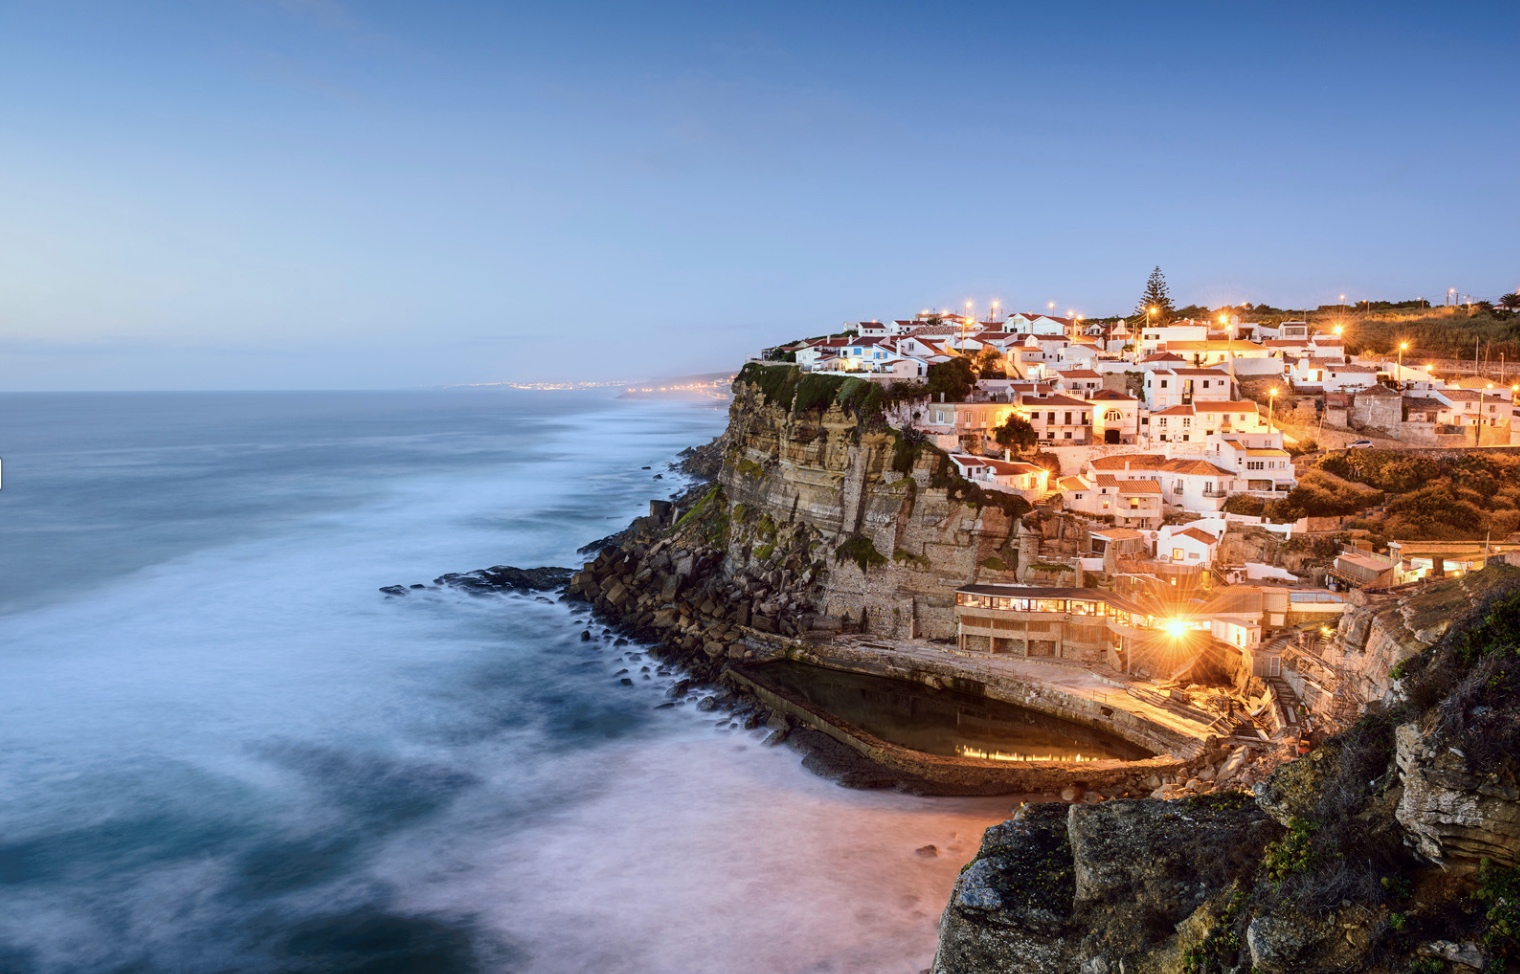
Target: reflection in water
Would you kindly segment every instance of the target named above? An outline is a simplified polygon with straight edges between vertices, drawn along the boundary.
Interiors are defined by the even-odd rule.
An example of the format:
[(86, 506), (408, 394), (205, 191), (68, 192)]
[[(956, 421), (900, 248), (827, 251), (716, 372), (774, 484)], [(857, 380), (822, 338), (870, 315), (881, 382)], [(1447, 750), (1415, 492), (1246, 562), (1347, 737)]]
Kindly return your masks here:
[(749, 672), (750, 676), (788, 695), (806, 701), (883, 740), (929, 754), (1009, 761), (1060, 760), (1141, 760), (1152, 754), (1118, 736), (1007, 703), (949, 690), (937, 690), (912, 682), (831, 670), (783, 660)]

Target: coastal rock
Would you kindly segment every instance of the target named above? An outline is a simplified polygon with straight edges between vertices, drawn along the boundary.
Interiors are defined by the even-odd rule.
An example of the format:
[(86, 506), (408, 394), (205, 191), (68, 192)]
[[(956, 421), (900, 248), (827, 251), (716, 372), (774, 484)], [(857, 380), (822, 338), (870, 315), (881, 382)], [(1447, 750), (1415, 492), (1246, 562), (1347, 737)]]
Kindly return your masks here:
[(1452, 859), (1479, 860), (1486, 857), (1504, 866), (1520, 865), (1520, 789), (1515, 782), (1513, 762), (1475, 774), (1469, 770), (1462, 754), (1422, 731), (1418, 724), (1409, 723), (1396, 728), (1396, 762), (1404, 788), (1395, 813), (1398, 822), (1412, 835), (1421, 853), (1437, 861)]
[(546, 567), (523, 569), (510, 566), (496, 566), (464, 573), (449, 573), (434, 579), (434, 584), (451, 586), (473, 594), (486, 594), (504, 592), (548, 591), (566, 585), (575, 573), (570, 568)]
[(958, 880), (942, 922), (934, 974), (977, 974), (981, 972), (1180, 971), (1179, 957), (1227, 901), (1229, 892), (1253, 875), (1265, 846), (1281, 831), (1248, 797), (1236, 794), (1168, 801), (1117, 799), (1098, 804), (1041, 804), (1026, 806), (1011, 820), (988, 830), (979, 853)]

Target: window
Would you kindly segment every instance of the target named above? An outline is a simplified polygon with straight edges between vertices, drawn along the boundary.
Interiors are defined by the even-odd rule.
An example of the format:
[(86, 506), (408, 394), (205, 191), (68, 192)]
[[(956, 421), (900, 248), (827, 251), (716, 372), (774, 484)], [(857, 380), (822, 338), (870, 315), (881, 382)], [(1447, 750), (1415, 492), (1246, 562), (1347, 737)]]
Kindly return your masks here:
[(1056, 421), (1056, 412), (1048, 412), (1047, 415), (1046, 421), (1048, 425), (1054, 425)]
[(1138, 510), (1140, 507), (1140, 498), (1136, 497), (1130, 497), (1130, 506), (1132, 510)]
[(1168, 380), (1160, 380), (1160, 388), (1168, 388)]
[(1073, 435), (1072, 431), (1068, 430), (1064, 434), (1064, 439), (1072, 439)]
[(1110, 423), (1121, 422), (1123, 418), (1122, 413), (1117, 410), (1109, 410), (1104, 416), (1105, 422)]
[(1172, 548), (1172, 559), (1175, 561), (1180, 561), (1184, 559), (1184, 551), (1180, 548)]
[(1158, 417), (1157, 425), (1164, 428), (1167, 424), (1167, 417)]
[(1072, 413), (1068, 411), (1064, 413), (1064, 420), (1063, 425), (1072, 425)]

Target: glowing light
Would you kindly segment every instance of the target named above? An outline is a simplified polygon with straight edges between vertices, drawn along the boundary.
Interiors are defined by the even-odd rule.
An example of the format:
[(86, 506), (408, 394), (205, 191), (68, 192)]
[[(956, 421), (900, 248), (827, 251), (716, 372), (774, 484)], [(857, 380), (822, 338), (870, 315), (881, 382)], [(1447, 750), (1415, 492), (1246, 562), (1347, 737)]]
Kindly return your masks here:
[(1219, 322), (1222, 326), (1228, 323), (1228, 315), (1222, 313), (1219, 317)]
[(1404, 342), (1400, 342), (1399, 347), (1400, 352), (1407, 351), (1409, 347), (1409, 343), (1406, 341)]
[(1156, 306), (1151, 306), (1148, 310), (1149, 313), (1154, 314), (1158, 310)]
[(1274, 386), (1269, 392), (1270, 397), (1275, 397), (1278, 395), (1280, 390)]
[(1342, 336), (1344, 328), (1344, 326), (1338, 324), (1333, 327), (1334, 334), (1338, 337)]
[(1185, 622), (1179, 619), (1172, 619), (1165, 622), (1163, 627), (1167, 634), (1173, 638), (1178, 638), (1185, 634), (1188, 628)]

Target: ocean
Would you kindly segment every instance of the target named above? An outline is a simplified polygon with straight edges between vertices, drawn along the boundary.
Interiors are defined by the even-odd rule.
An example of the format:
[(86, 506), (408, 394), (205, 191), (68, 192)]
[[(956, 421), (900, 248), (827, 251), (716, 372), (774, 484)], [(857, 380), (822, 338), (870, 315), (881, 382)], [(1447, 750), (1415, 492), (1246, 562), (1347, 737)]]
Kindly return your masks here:
[(577, 606), (525, 595), (478, 597), (438, 588), (389, 599), (377, 589), (498, 564), (578, 566), (576, 547), (615, 531), (684, 484), (667, 464), (723, 428), (722, 410), (685, 403), (618, 400), (606, 392), (488, 391), (372, 393), (7, 394), (0, 405), (0, 972), (198, 972), (919, 972), (930, 965), (939, 910), (985, 827), (1007, 815), (1009, 800), (928, 798), (842, 789), (801, 769), (799, 756), (688, 702), (661, 708), (674, 675), (635, 645), (615, 647)]

